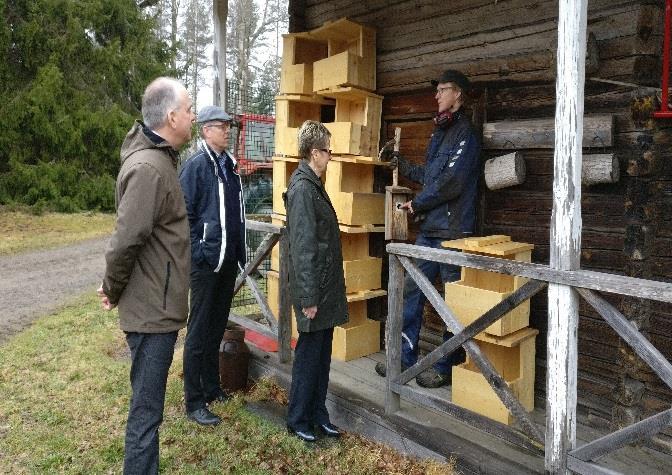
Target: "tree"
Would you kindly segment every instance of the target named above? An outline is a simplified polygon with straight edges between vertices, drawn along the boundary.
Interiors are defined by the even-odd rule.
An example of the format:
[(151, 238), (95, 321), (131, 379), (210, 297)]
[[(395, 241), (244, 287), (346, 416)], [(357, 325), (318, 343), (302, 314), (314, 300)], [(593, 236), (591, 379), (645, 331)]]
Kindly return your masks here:
[(139, 118), (142, 91), (150, 80), (167, 72), (171, 58), (169, 49), (153, 35), (154, 21), (140, 10), (134, 0), (91, 0), (86, 2), (71, 0), (0, 0), (4, 15), (0, 22), (0, 114), (4, 125), (0, 132), (0, 204), (19, 202), (30, 205), (45, 204), (65, 211), (84, 208), (113, 209), (113, 184), (119, 165), (119, 147), (134, 118)]
[[(260, 47), (267, 46), (266, 35), (272, 31), (281, 14), (278, 7), (280, 3), (276, 0), (263, 0), (261, 11), (253, 0), (233, 0), (229, 5), (229, 13), (227, 25), (227, 75), (239, 89), (237, 97), (241, 99), (245, 97), (250, 87), (254, 82), (257, 70), (255, 66), (257, 62), (256, 52)], [(242, 112), (242, 101), (237, 103), (229, 104), (228, 107), (237, 112)]]
[(205, 52), (213, 40), (210, 27), (212, 23), (211, 10), (208, 3), (203, 0), (188, 0), (185, 10), (185, 14), (181, 32), (181, 42), (183, 46), (180, 52), (180, 57), (183, 67), (185, 85), (190, 89), (193, 102), (197, 104), (198, 92), (199, 88), (206, 82), (203, 73), (210, 63)]

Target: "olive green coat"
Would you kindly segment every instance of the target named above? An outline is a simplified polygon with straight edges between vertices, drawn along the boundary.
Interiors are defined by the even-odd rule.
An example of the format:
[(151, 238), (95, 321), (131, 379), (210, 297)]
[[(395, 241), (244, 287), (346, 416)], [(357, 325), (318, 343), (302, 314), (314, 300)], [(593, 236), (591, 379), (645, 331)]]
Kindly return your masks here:
[[(292, 176), (285, 196), (290, 250), (290, 261), (289, 265), (290, 287), (299, 332), (311, 332), (327, 329), (347, 322), (348, 318), (340, 234), (336, 214), (329, 198), (320, 180), (304, 159)], [(317, 305), (317, 313), (314, 319), (310, 320), (302, 314), (302, 309)]]

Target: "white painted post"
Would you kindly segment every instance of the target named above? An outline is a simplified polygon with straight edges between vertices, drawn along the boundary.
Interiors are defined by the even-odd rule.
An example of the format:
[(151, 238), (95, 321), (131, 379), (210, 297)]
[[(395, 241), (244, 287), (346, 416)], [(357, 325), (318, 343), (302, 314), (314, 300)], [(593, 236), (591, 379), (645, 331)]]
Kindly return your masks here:
[(213, 103), (227, 109), (226, 98), (226, 27), (228, 12), (228, 0), (213, 0), (214, 39), (214, 47), (213, 58), (214, 64), (213, 93)]
[[(581, 182), (587, 13), (587, 0), (559, 0), (559, 8), (556, 95), (555, 136), (553, 203), (550, 243), (550, 267), (563, 270), (572, 270), (580, 268), (581, 232)], [(558, 474), (567, 473), (567, 452), (574, 448), (576, 439), (577, 359), (578, 295), (570, 286), (549, 284), (548, 295), (549, 321), (548, 328), (546, 441), (545, 468), (547, 473)]]

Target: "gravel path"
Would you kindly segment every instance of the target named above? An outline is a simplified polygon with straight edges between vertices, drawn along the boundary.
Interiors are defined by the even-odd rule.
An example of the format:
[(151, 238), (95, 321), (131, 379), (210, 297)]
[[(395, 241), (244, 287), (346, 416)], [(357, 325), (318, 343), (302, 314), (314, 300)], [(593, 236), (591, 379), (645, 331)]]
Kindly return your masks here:
[(86, 292), (94, 293), (100, 283), (104, 269), (104, 253), (109, 237), (85, 241), (60, 248), (0, 257), (0, 344), (29, 325), (35, 318), (54, 311), (65, 305), (74, 297)]

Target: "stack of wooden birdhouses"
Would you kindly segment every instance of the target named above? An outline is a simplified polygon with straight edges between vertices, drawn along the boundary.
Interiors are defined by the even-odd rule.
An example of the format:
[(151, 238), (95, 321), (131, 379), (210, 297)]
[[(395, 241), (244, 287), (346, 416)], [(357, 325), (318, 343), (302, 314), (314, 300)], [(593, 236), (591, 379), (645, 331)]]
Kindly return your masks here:
[[(503, 378), (526, 410), (530, 411), (534, 408), (535, 340), (538, 330), (529, 327), (529, 301), (528, 299), (475, 337), (480, 348)], [(460, 281), (445, 284), (445, 301), (465, 327), (527, 282), (526, 278), (463, 267)], [(452, 380), (452, 401), (458, 405), (506, 424), (511, 424), (514, 419), (474, 363), (467, 357), (466, 363), (453, 367)], [(527, 262), (531, 261), (532, 244), (511, 241), (510, 236), (496, 235), (462, 239), (444, 242), (443, 246), (450, 249), (458, 249), (464, 252)]]
[[(346, 361), (380, 351), (380, 323), (367, 318), (367, 300), (386, 294), (381, 288), (382, 259), (369, 256), (369, 233), (384, 231), (384, 194), (373, 192), (374, 167), (381, 163), (377, 160), (381, 119), (382, 97), (372, 92), (376, 87), (375, 31), (343, 18), (308, 32), (284, 35), (280, 93), (276, 100), (275, 156), (273, 160), (273, 223), (285, 224), (286, 212), (282, 196), (299, 161), (297, 132), (302, 123), (307, 119), (322, 121), (330, 131), (333, 155), (326, 172), (325, 187), (335, 209), (341, 231), (347, 297), (350, 321), (345, 325), (334, 329), (333, 358)], [(277, 245), (272, 254), (271, 270), (268, 274), (268, 296), (271, 309), (277, 310), (279, 254)], [(298, 336), (292, 317), (294, 337)]]

